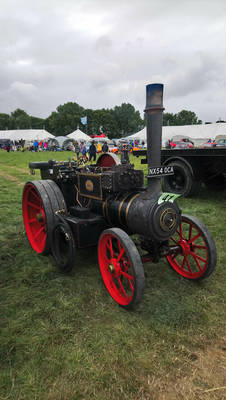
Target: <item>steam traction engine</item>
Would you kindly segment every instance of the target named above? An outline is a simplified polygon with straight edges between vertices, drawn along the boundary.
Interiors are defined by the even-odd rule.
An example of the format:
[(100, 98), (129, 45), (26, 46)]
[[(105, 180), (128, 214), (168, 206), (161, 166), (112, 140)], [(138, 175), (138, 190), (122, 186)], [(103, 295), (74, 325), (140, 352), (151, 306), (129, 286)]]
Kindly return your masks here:
[[(143, 295), (145, 279), (142, 262), (148, 261), (157, 262), (163, 257), (167, 259), (168, 263), (179, 275), (192, 280), (200, 280), (209, 276), (214, 270), (216, 263), (216, 250), (214, 242), (208, 230), (197, 218), (182, 214), (175, 200), (178, 195), (162, 192), (160, 182), (161, 177), (173, 173), (172, 167), (161, 166), (161, 155), (163, 99), (163, 84), (153, 84), (146, 87), (147, 152), (148, 165), (147, 188), (143, 187), (143, 171), (134, 169), (129, 160), (129, 150), (126, 144), (121, 144), (121, 162), (116, 155), (107, 153), (101, 155), (95, 165), (80, 166), (74, 161), (62, 162), (50, 161), (29, 164), (31, 170), (40, 169), (42, 180), (26, 182), (23, 193), (23, 215), (26, 232), (31, 246), (37, 253), (44, 254), (51, 252), (60, 268), (65, 271), (70, 271), (74, 264), (76, 248), (98, 245), (98, 257), (101, 274), (107, 290), (115, 301), (125, 308), (129, 308), (140, 301)], [(142, 251), (146, 253), (141, 257), (130, 235), (137, 234)]]

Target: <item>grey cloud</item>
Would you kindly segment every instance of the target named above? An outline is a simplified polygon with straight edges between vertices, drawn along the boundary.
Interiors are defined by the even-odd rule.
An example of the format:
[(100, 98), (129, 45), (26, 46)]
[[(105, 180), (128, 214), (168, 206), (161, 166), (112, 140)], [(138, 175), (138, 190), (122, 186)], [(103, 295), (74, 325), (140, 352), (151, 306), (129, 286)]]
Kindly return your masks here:
[(130, 2), (98, 0), (67, 0), (63, 2), (58, 0), (31, 2), (27, 0), (12, 0), (1, 5), (0, 32), (0, 112), (10, 112), (17, 106), (31, 114), (45, 117), (61, 103), (75, 101), (87, 108), (111, 107), (122, 102), (130, 102), (142, 112), (145, 101), (145, 85), (152, 82), (161, 82), (165, 84), (165, 102), (169, 110), (176, 112), (186, 107), (196, 112), (200, 118), (216, 120), (219, 116), (218, 101), (225, 105), (226, 99), (223, 88), (226, 79), (225, 66), (226, 3), (220, 0), (214, 2), (207, 0), (186, 1), (170, 0), (130, 0)]

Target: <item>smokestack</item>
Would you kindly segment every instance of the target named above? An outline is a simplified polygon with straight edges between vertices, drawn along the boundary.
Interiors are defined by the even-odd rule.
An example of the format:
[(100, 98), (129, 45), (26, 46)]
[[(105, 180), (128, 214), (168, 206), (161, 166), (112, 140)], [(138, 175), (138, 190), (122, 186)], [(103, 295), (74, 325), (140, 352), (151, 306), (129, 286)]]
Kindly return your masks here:
[(150, 84), (146, 86), (146, 109), (145, 107), (147, 130), (147, 151), (148, 173), (148, 187), (158, 184), (157, 186), (160, 186), (160, 177), (156, 176), (154, 177), (150, 173), (150, 169), (159, 168), (161, 167), (161, 158), (162, 136), (162, 132), (163, 110), (163, 84)]

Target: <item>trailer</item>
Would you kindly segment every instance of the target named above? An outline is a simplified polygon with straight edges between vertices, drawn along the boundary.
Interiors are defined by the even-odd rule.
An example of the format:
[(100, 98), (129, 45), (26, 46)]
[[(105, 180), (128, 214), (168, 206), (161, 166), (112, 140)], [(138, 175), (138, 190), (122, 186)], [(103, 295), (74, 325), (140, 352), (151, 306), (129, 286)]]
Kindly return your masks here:
[[(214, 147), (212, 148), (205, 149), (200, 148), (184, 149), (161, 149), (161, 160), (163, 166), (172, 166), (174, 170), (174, 175), (166, 176), (162, 177), (162, 187), (164, 191), (180, 194), (182, 196), (192, 196), (198, 194), (203, 182), (208, 189), (217, 190), (222, 190), (226, 189), (226, 148), (218, 148)], [(147, 163), (147, 150), (134, 150), (133, 154), (138, 157), (146, 157), (141, 159), (142, 165)]]
[[(40, 169), (42, 180), (29, 181), (24, 185), (22, 204), (24, 224), (28, 240), (34, 250), (41, 255), (52, 253), (57, 264), (62, 271), (67, 272), (74, 266), (76, 259), (76, 249), (97, 246), (100, 271), (107, 290), (114, 300), (127, 310), (137, 304), (143, 297), (145, 282), (143, 263), (149, 261), (157, 264), (161, 258), (166, 259), (172, 269), (182, 277), (191, 281), (201, 280), (211, 275), (215, 268), (217, 260), (216, 246), (210, 232), (198, 218), (182, 214), (176, 201), (177, 195), (163, 192), (161, 186), (161, 177), (174, 175), (173, 166), (161, 165), (161, 154), (163, 99), (163, 84), (152, 84), (146, 86), (146, 117), (147, 121), (148, 167), (147, 187), (144, 187), (144, 175), (142, 170), (135, 169), (129, 158), (130, 147), (127, 143), (120, 146), (121, 160), (114, 153), (105, 153), (100, 156), (95, 164), (83, 165), (71, 160), (60, 162), (54, 161), (29, 163), (31, 170)], [(138, 249), (132, 238), (135, 234), (138, 245)]]

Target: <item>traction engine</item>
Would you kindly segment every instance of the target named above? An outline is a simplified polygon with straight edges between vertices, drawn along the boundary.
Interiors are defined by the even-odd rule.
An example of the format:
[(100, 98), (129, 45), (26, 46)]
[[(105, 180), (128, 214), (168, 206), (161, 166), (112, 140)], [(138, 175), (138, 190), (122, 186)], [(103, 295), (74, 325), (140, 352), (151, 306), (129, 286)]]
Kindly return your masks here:
[[(103, 153), (93, 165), (79, 165), (77, 161), (58, 162), (51, 160), (47, 162), (33, 162), (28, 164), (31, 170), (40, 169), (42, 180), (33, 180), (25, 184), (22, 203), (24, 223), (28, 239), (33, 249), (40, 254), (52, 253), (59, 267), (67, 273), (74, 266), (76, 249), (98, 245), (98, 258), (100, 270), (105, 286), (114, 300), (124, 308), (130, 308), (142, 299), (145, 283), (143, 263), (147, 261), (156, 262), (165, 257), (169, 264), (179, 275), (191, 280), (200, 280), (209, 276), (215, 268), (217, 256), (214, 240), (203, 223), (195, 217), (183, 215), (175, 200), (179, 195), (162, 192), (160, 180), (163, 176), (173, 174), (172, 167), (161, 166), (162, 121), (163, 105), (163, 84), (151, 84), (146, 87), (147, 155), (148, 163), (147, 187), (144, 187), (144, 176), (142, 170), (135, 170), (129, 159), (129, 145), (122, 142), (120, 146), (121, 160), (115, 154)], [(139, 244), (139, 251), (130, 236), (134, 235)]]

